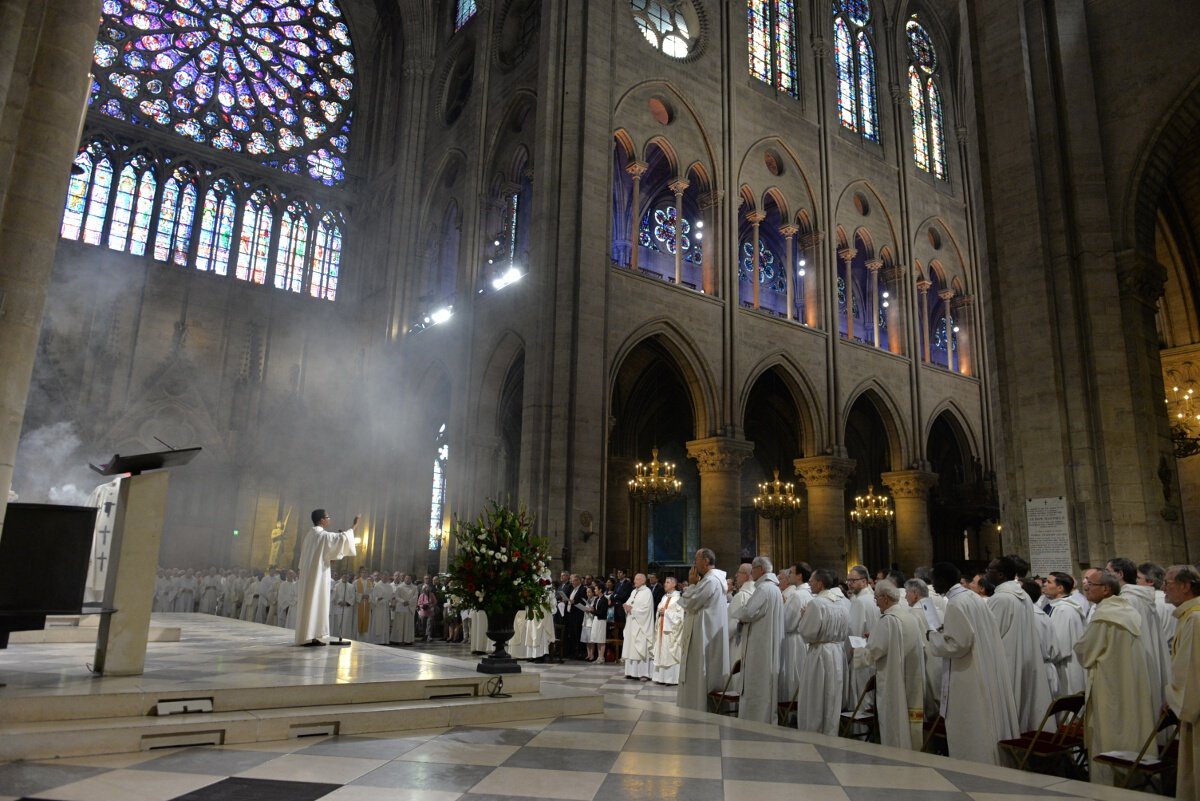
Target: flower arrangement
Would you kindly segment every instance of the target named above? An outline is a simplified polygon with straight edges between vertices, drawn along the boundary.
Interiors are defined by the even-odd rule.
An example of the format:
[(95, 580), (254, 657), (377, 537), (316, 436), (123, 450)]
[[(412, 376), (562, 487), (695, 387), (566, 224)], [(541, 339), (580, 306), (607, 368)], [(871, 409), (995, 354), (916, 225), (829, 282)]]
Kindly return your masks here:
[(530, 521), (524, 508), (516, 511), (492, 501), (490, 509), (485, 509), (475, 522), (456, 522), (453, 531), (457, 550), (450, 562), (449, 592), (451, 603), (460, 610), (481, 610), (491, 615), (504, 611), (526, 609), (531, 618), (542, 619), (546, 603), (546, 589), (551, 579), (543, 577), (548, 569), (550, 560), (547, 540), (533, 536)]

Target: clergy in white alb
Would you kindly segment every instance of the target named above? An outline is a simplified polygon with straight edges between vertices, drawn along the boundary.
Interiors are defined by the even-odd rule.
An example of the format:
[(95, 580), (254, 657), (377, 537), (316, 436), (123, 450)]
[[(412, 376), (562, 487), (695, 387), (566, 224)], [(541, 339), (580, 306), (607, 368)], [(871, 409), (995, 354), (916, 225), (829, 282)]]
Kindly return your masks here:
[(829, 569), (817, 569), (810, 578), (809, 583), (814, 596), (803, 612), (799, 632), (808, 649), (800, 694), (798, 729), (834, 736), (838, 734), (844, 687), (845, 662), (844, 649), (849, 633), (849, 606), (837, 585), (837, 576)]
[[(730, 670), (737, 669), (744, 655), (745, 641), (743, 635), (744, 627), (735, 616), (749, 601), (757, 587), (751, 576), (752, 568), (750, 563), (741, 563), (735, 573), (733, 579), (734, 590), (727, 608), (728, 621)], [(743, 673), (739, 670), (729, 677), (728, 692), (740, 694), (743, 690)]]
[(1010, 557), (1002, 557), (989, 563), (985, 577), (996, 586), (994, 594), (987, 601), (987, 606), (996, 619), (1018, 709), (1018, 724), (1021, 731), (1034, 731), (1042, 721), (1051, 699), (1050, 688), (1043, 657), (1042, 642), (1032, 601), (1016, 577), (1017, 565)]
[(1153, 730), (1159, 709), (1149, 704), (1151, 682), (1143, 649), (1139, 642), (1142, 626), (1141, 615), (1125, 594), (1115, 576), (1093, 568), (1085, 574), (1084, 591), (1093, 606), (1091, 620), (1075, 647), (1076, 654), (1087, 673), (1087, 691), (1084, 739), (1090, 761), (1089, 781), (1100, 784), (1113, 784), (1114, 774), (1112, 769), (1095, 760), (1096, 756), (1109, 751), (1130, 751), (1136, 754)]
[(959, 583), (960, 573), (954, 565), (945, 562), (934, 565), (935, 587), (948, 599), (942, 630), (926, 630), (927, 657), (941, 657), (943, 661), (940, 709), (945, 722), (949, 755), (954, 758), (998, 765), (1003, 764), (998, 740), (1016, 737), (1020, 732), (1017, 712), (1007, 660), (1003, 654), (999, 631), (995, 619), (983, 598)]
[(663, 582), (664, 593), (656, 611), (655, 636), (652, 658), (653, 664), (653, 679), (657, 684), (678, 685), (680, 654), (680, 638), (683, 615), (683, 611), (679, 603), (680, 592), (676, 589), (676, 579), (669, 575)]
[(760, 555), (753, 558), (751, 576), (757, 589), (733, 616), (742, 627), (742, 665), (743, 687), (738, 709), (739, 719), (771, 724), (776, 722), (777, 714), (779, 673), (783, 635), (783, 598), (770, 558)]
[(289, 628), (294, 630), (296, 623), (296, 614), (299, 597), (295, 571), (289, 571), (286, 579), (280, 583), (277, 592), (278, 613), (277, 618), (277, 626)]
[(370, 592), (371, 604), (371, 618), (369, 626), (367, 641), (376, 644), (388, 645), (391, 626), (391, 607), (394, 594), (393, 585), (381, 579), (376, 579)]
[(1165, 690), (1166, 702), (1180, 720), (1176, 794), (1177, 801), (1200, 801), (1200, 744), (1196, 737), (1196, 727), (1200, 720), (1200, 572), (1193, 566), (1177, 565), (1167, 569), (1164, 586), (1168, 601), (1174, 608), (1172, 615), (1176, 623), (1171, 652), (1171, 681)]
[(208, 572), (201, 580), (200, 589), (199, 612), (206, 614), (215, 614), (218, 607), (221, 589), (221, 578), (217, 575), (216, 568), (210, 568)]
[(801, 685), (808, 648), (799, 631), (803, 611), (813, 597), (808, 581), (813, 569), (808, 564), (801, 562), (792, 568), (788, 585), (783, 592), (783, 618), (784, 638), (781, 651), (779, 686), (779, 702), (789, 702), (797, 699), (797, 692)]
[(258, 606), (259, 595), (261, 582), (261, 577), (251, 574), (243, 586), (242, 599), (240, 618), (244, 621), (253, 622)]
[(1128, 600), (1139, 615), (1141, 622), (1141, 629), (1139, 633), (1139, 643), (1145, 658), (1150, 686), (1150, 703), (1153, 709), (1160, 709), (1163, 702), (1163, 688), (1170, 682), (1170, 660), (1167, 647), (1162, 635), (1162, 627), (1157, 612), (1153, 588), (1124, 582), (1120, 590), (1120, 595)]
[[(857, 565), (848, 570), (847, 582), (851, 604), (850, 608), (849, 635), (858, 638), (869, 638), (881, 615), (869, 582), (869, 572), (865, 566)], [(851, 649), (847, 641), (846, 647), (847, 671), (843, 694), (843, 711), (852, 711), (858, 703), (859, 698), (874, 672), (870, 664), (861, 664), (856, 667), (850, 664)], [(864, 702), (864, 708), (870, 708), (874, 703), (869, 697)]]
[(418, 589), (413, 583), (413, 577), (409, 575), (404, 575), (402, 583), (395, 586), (395, 594), (393, 624), (390, 636), (391, 642), (408, 645), (413, 644), (415, 635), (415, 624), (416, 604)]
[(329, 634), (339, 639), (352, 640), (356, 632), (356, 593), (350, 574), (343, 574), (330, 590), (330, 619)]
[[(931, 629), (936, 630), (942, 628), (942, 614), (934, 603), (932, 597), (933, 592), (922, 579), (913, 578), (906, 581), (905, 588), (909, 611), (917, 620), (923, 636), (924, 631)], [(941, 715), (939, 707), (943, 674), (943, 658), (930, 656), (928, 642), (923, 639), (925, 674), (924, 701), (924, 718), (931, 722)]]
[(1086, 688), (1086, 672), (1075, 657), (1074, 646), (1082, 635), (1085, 625), (1085, 613), (1073, 596), (1075, 582), (1072, 576), (1064, 572), (1051, 572), (1043, 582), (1043, 596), (1049, 601), (1043, 608), (1048, 617), (1052, 639), (1051, 658), (1056, 672), (1055, 695), (1059, 697), (1084, 692)]
[(625, 619), (621, 657), (624, 663), (625, 677), (650, 680), (653, 639), (654, 607), (652, 592), (646, 585), (646, 579), (644, 574), (639, 573), (634, 576), (632, 593), (624, 605)]
[(924, 696), (925, 681), (923, 628), (919, 619), (909, 611), (904, 600), (904, 591), (885, 579), (875, 584), (874, 595), (882, 614), (865, 647), (854, 652), (856, 662), (874, 666), (876, 681), (875, 706), (881, 745), (920, 751), (923, 744)]
[(487, 636), (488, 621), (486, 612), (477, 609), (471, 611), (469, 616), (470, 624), (470, 648), (472, 653), (490, 653), (494, 648), (494, 644)]
[(680, 644), (681, 658), (677, 705), (683, 708), (706, 712), (708, 692), (722, 688), (730, 668), (728, 650), (726, 584), (725, 572), (715, 567), (716, 557), (712, 549), (702, 548), (696, 552), (693, 566), (689, 574), (689, 585), (680, 595), (679, 603), (684, 611)]
[(330, 563), (334, 560), (354, 555), (357, 543), (353, 531), (359, 519), (356, 515), (350, 528), (343, 531), (330, 531), (325, 528), (331, 521), (322, 508), (312, 512), (313, 527), (303, 538), (299, 566), (299, 598), (295, 642), (299, 645), (319, 645), (329, 634), (329, 589), (331, 574)]

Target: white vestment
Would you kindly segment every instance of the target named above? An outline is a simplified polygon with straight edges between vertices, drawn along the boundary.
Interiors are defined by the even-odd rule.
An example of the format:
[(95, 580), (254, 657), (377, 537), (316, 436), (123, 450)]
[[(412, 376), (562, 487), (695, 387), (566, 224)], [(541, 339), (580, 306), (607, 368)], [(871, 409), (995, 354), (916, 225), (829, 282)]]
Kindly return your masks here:
[(841, 592), (835, 588), (820, 591), (804, 609), (800, 625), (799, 632), (808, 648), (800, 696), (798, 729), (837, 736), (839, 728), (843, 694), (845, 666), (844, 649), (849, 630), (849, 609)]
[[(333, 586), (329, 594), (331, 614), (330, 613), (328, 635), (344, 639), (353, 639), (357, 631), (356, 594), (354, 586), (351, 582), (338, 581)], [(298, 613), (297, 617), (298, 623), (303, 619)]]
[(415, 617), (418, 588), (413, 583), (403, 583), (395, 586), (395, 608), (390, 635), (390, 641), (402, 644), (413, 644), (415, 634)]
[(199, 584), (195, 576), (186, 576), (179, 577), (172, 611), (190, 613), (195, 610), (195, 600)]
[(725, 598), (726, 573), (712, 567), (699, 581), (691, 585), (680, 595), (679, 603), (684, 609), (680, 647), (681, 659), (677, 706), (698, 711), (707, 711), (708, 705), (707, 695), (711, 690), (722, 690), (729, 670), (727, 602)]
[(652, 658), (653, 662), (653, 678), (655, 682), (673, 685), (678, 684), (680, 655), (680, 637), (683, 618), (683, 610), (679, 603), (679, 590), (664, 594), (656, 611), (655, 638)]
[(768, 571), (755, 581), (757, 588), (744, 605), (733, 614), (742, 627), (742, 660), (743, 694), (738, 707), (738, 718), (771, 724), (776, 723), (777, 713), (780, 658), (783, 639), (783, 599), (776, 574)]
[(257, 612), (261, 581), (252, 575), (244, 587), (242, 598), (241, 617), (243, 621), (253, 621)]
[(1086, 673), (1075, 657), (1074, 646), (1083, 633), (1085, 622), (1085, 616), (1083, 611), (1071, 596), (1051, 600), (1045, 609), (1048, 616), (1053, 640), (1051, 655), (1056, 673), (1056, 696), (1072, 695), (1086, 690)]
[(943, 658), (930, 656), (928, 643), (924, 638), (924, 632), (931, 627), (941, 628), (943, 619), (930, 598), (921, 598), (917, 605), (909, 608), (909, 612), (917, 622), (922, 635), (922, 643), (925, 678), (924, 691), (924, 720), (934, 721), (941, 714), (939, 709), (943, 672)]
[[(1100, 784), (1112, 784), (1114, 777), (1112, 769), (1094, 760), (1101, 753), (1117, 750), (1137, 752), (1153, 730), (1159, 709), (1148, 704), (1152, 684), (1144, 651), (1139, 642), (1142, 625), (1140, 612), (1127, 598), (1123, 587), (1122, 594), (1105, 599), (1095, 606), (1089, 623), (1075, 647), (1076, 654), (1087, 673), (1087, 709), (1085, 719), (1084, 738), (1090, 761), (1089, 781)], [(1160, 637), (1161, 631), (1155, 620), (1155, 630)]]
[(1176, 632), (1177, 621), (1174, 615), (1175, 607), (1167, 602), (1164, 590), (1155, 590), (1155, 607), (1161, 626), (1164, 643), (1169, 651)]
[(206, 614), (213, 614), (216, 612), (221, 589), (221, 580), (219, 576), (215, 575), (206, 575), (201, 579), (200, 590), (199, 612)]
[(798, 631), (803, 611), (814, 596), (806, 583), (799, 586), (792, 584), (783, 591), (783, 617), (784, 639), (781, 651), (779, 683), (779, 702), (786, 703), (795, 699), (803, 678), (804, 667), (808, 649)]
[(881, 745), (920, 751), (923, 744), (924, 692), (925, 683), (924, 654), (924, 630), (919, 620), (907, 607), (897, 604), (890, 607), (883, 613), (865, 647), (855, 651), (855, 661), (870, 663), (876, 668), (876, 707)]
[[(744, 628), (736, 616), (746, 605), (757, 589), (757, 583), (747, 580), (732, 596), (727, 607), (728, 621), (730, 670), (743, 658), (745, 641), (743, 636)], [(729, 685), (729, 691), (739, 693), (743, 691), (744, 674), (740, 672), (732, 676)]]
[(277, 592), (277, 599), (278, 609), (276, 626), (294, 629), (296, 621), (296, 606), (298, 602), (298, 586), (296, 582), (284, 580), (279, 584)]
[(1200, 598), (1193, 598), (1173, 610), (1172, 615), (1176, 624), (1172, 649), (1172, 679), (1165, 691), (1166, 701), (1180, 720), (1176, 798), (1180, 801), (1198, 801), (1200, 797), (1200, 742), (1196, 737), (1196, 727), (1200, 720), (1200, 621)]
[(1051, 699), (1049, 684), (1044, 667), (1041, 637), (1038, 630), (1032, 602), (1018, 580), (1009, 580), (997, 586), (994, 594), (986, 603), (996, 619), (1018, 709), (1018, 724), (1022, 732), (1035, 730), (1042, 720)]
[[(84, 602), (101, 602), (103, 598), (111, 550), (113, 527), (119, 494), (120, 484), (124, 475), (104, 484), (97, 486), (89, 496), (85, 505), (98, 508), (93, 531), (93, 540), (85, 589)], [(173, 611), (168, 607), (153, 610), (167, 612)], [(158, 597), (156, 592), (155, 602), (157, 605)]]
[[(881, 616), (872, 591), (869, 587), (865, 587), (850, 598), (851, 603), (849, 627), (849, 636), (868, 638)], [(863, 690), (873, 674), (873, 667), (868, 663), (861, 663), (856, 667), (850, 663), (851, 649), (847, 642), (845, 650), (847, 661), (847, 671), (843, 695), (843, 711), (853, 711)], [(864, 703), (864, 709), (869, 709), (874, 703), (869, 696)]]
[(481, 610), (472, 610), (470, 614), (470, 650), (474, 653), (490, 653), (494, 648), (494, 643), (487, 638), (486, 633), (488, 624), (486, 613)]
[(653, 647), (654, 627), (654, 608), (652, 591), (644, 585), (633, 589), (627, 603), (632, 608), (626, 613), (621, 656), (624, 663), (626, 676), (641, 678), (649, 678), (651, 673), (651, 656)]
[(1003, 764), (998, 740), (1014, 738), (1020, 733), (1017, 711), (1007, 659), (1004, 655), (996, 621), (983, 598), (959, 584), (946, 593), (947, 604), (942, 632), (927, 631), (927, 656), (943, 657), (944, 666), (940, 709), (945, 721), (949, 754), (954, 758), (998, 765)]
[(329, 589), (331, 573), (330, 561), (354, 555), (357, 543), (352, 530), (339, 532), (327, 531), (319, 526), (315, 526), (304, 536), (299, 563), (299, 599), (295, 642), (299, 644), (329, 636)]
[(392, 584), (381, 581), (375, 583), (370, 592), (371, 606), (371, 617), (368, 634), (367, 641), (376, 644), (388, 644), (391, 625), (391, 604), (394, 593)]
[(1163, 701), (1163, 690), (1170, 681), (1170, 660), (1166, 645), (1162, 635), (1162, 626), (1156, 610), (1154, 588), (1146, 586), (1127, 584), (1122, 586), (1120, 596), (1128, 599), (1139, 614), (1141, 621), (1141, 626), (1138, 639), (1143, 651), (1146, 662), (1150, 687), (1150, 704), (1152, 709), (1157, 710), (1161, 708)]
[[(152, 612), (171, 612), (170, 603), (171, 579), (164, 576), (156, 577), (155, 584), (155, 591), (152, 608)], [(84, 599), (87, 600), (86, 594)]]
[(526, 623), (523, 644), (526, 659), (538, 659), (546, 655), (549, 650), (549, 644), (556, 639), (553, 621), (553, 587), (549, 585), (542, 608), (542, 618), (536, 619), (526, 611)]

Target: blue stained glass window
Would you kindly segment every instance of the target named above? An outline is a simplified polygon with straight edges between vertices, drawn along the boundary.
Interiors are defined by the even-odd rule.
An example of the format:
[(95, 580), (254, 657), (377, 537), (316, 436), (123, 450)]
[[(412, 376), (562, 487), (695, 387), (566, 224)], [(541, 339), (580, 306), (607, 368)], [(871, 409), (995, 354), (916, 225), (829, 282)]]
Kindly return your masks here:
[(906, 24), (906, 33), (909, 46), (910, 65), (908, 69), (909, 81), (909, 98), (912, 120), (913, 158), (919, 168), (940, 178), (946, 178), (946, 167), (943, 114), (941, 96), (937, 84), (938, 59), (933, 43), (926, 31), (914, 15)]
[(111, 161), (106, 157), (98, 162), (94, 168), (93, 179), (89, 198), (87, 214), (83, 228), (83, 241), (88, 244), (99, 245), (105, 221), (112, 181), (113, 171)]
[(63, 238), (75, 240), (79, 239), (82, 229), (93, 173), (94, 158), (104, 153), (99, 143), (94, 143), (81, 150), (74, 162), (77, 174), (72, 174), (69, 182), (66, 206), (60, 233)]
[(836, 0), (833, 5), (834, 23), (834, 53), (838, 118), (841, 125), (849, 130), (855, 131), (871, 141), (879, 141), (877, 105), (876, 65), (870, 29), (871, 8), (868, 0)]
[(266, 190), (260, 189), (255, 191), (243, 206), (237, 265), (235, 274), (238, 279), (260, 284), (265, 282), (268, 266), (273, 217), (270, 203), (271, 199), (270, 195)]
[(863, 32), (857, 34), (858, 77), (861, 129), (863, 136), (873, 141), (878, 141), (875, 75), (875, 61), (873, 48), (867, 35)]
[[(777, 258), (774, 252), (760, 241), (759, 248), (759, 270), (758, 274), (760, 286), (764, 288), (779, 292), (786, 292), (786, 274), (782, 260)], [(753, 260), (753, 242), (742, 242), (742, 257), (739, 264), (739, 281), (751, 281), (754, 273)]]
[[(90, 102), (105, 115), (173, 133), (220, 150), (245, 154), (263, 163), (334, 186), (344, 180), (342, 157), (346, 149), (356, 68), (352, 44), (339, 0), (105, 0), (100, 30), (93, 52), (94, 80)], [(460, 14), (464, 6), (476, 7), (474, 2), (459, 2)]]
[(794, 4), (792, 0), (747, 0), (747, 36), (750, 75), (792, 96), (799, 95), (796, 74)]
[(341, 227), (334, 213), (326, 213), (319, 222), (314, 240), (313, 253), (313, 263), (309, 290), (312, 297), (331, 300), (335, 300), (341, 255), (342, 243)]
[(477, 13), (477, 0), (457, 0), (455, 12), (455, 30), (458, 31)]
[(309, 232), (308, 211), (301, 203), (293, 202), (288, 205), (282, 217), (276, 254), (275, 281), (276, 288), (294, 292), (301, 292), (303, 288), (304, 272), (307, 262)]
[(214, 182), (206, 192), (201, 214), (200, 232), (196, 260), (196, 269), (203, 271), (210, 271), (220, 275), (227, 275), (233, 235), (234, 220), (236, 212), (235, 199), (232, 186), (227, 179), (221, 178)]
[(674, 255), (677, 248), (683, 250), (685, 262), (702, 263), (702, 254), (700, 244), (691, 237), (692, 223), (680, 215), (674, 206), (669, 205), (657, 209), (643, 217), (639, 233), (639, 244), (643, 247)]
[(430, 550), (439, 550), (442, 544), (446, 494), (447, 487), (446, 474), (448, 459), (448, 445), (446, 433), (446, 425), (442, 423), (435, 439), (435, 454), (431, 492), (431, 503), (429, 537), (428, 544)]
[(776, 87), (796, 98), (799, 93), (797, 74), (795, 12), (793, 0), (775, 0), (774, 5), (776, 72)]
[(749, 53), (749, 69), (750, 75), (768, 83), (772, 83), (772, 52), (770, 8), (770, 0), (747, 0), (747, 33)]
[(842, 126), (852, 130), (858, 130), (857, 111), (857, 101), (855, 89), (854, 62), (849, 31), (844, 20), (839, 16), (835, 21), (835, 54), (838, 116)]

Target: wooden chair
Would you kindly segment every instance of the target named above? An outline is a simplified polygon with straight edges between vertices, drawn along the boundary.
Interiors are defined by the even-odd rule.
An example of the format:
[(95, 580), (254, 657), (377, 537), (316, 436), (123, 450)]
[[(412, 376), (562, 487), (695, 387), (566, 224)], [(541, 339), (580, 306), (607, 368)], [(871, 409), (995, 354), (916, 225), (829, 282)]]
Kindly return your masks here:
[[(1145, 741), (1139, 752), (1118, 751), (1106, 752), (1092, 758), (1097, 762), (1110, 766), (1119, 774), (1124, 770), (1124, 777), (1120, 787), (1128, 789), (1134, 775), (1142, 775), (1145, 779), (1143, 786), (1152, 786), (1155, 778), (1174, 774), (1177, 767), (1179, 722), (1173, 711), (1167, 708), (1162, 713), (1154, 730)], [(1173, 728), (1168, 744), (1160, 750), (1157, 756), (1151, 757), (1147, 753), (1161, 733)], [(1160, 780), (1159, 791), (1165, 793)]]
[[(944, 718), (940, 715), (932, 720), (926, 719), (922, 724), (925, 735), (921, 750), (924, 752), (935, 753), (944, 755), (948, 753), (947, 742), (947, 733)], [(937, 749), (931, 750), (931, 746)]]
[[(867, 741), (871, 741), (878, 730), (878, 721), (875, 709), (867, 710), (863, 708), (867, 698), (876, 689), (876, 678), (873, 674), (860, 694), (853, 712), (842, 712), (839, 730), (839, 736)], [(865, 731), (859, 734), (853, 732), (854, 726), (865, 726)]]
[[(1070, 759), (1072, 753), (1082, 746), (1082, 740), (1075, 725), (1084, 708), (1084, 693), (1060, 697), (1050, 703), (1037, 729), (1025, 732), (1017, 737), (999, 741), (1000, 747), (1012, 754), (1017, 763), (1018, 769), (1023, 770), (1033, 759), (1045, 762), (1060, 759)], [(1052, 716), (1057, 723), (1049, 730), (1045, 730)]]
[[(735, 675), (739, 674), (741, 669), (741, 659), (734, 664), (722, 690), (716, 690), (708, 692), (708, 697), (714, 713), (718, 714), (733, 714), (740, 702), (741, 692), (728, 690)], [(727, 711), (722, 713), (721, 709), (722, 705), (726, 705)]]
[(797, 715), (797, 729), (798, 727), (798, 699), (801, 687), (798, 683), (796, 690), (789, 701), (782, 701), (778, 702), (778, 721), (781, 726), (788, 726), (790, 718), (793, 713)]

